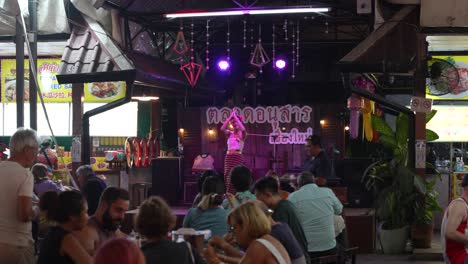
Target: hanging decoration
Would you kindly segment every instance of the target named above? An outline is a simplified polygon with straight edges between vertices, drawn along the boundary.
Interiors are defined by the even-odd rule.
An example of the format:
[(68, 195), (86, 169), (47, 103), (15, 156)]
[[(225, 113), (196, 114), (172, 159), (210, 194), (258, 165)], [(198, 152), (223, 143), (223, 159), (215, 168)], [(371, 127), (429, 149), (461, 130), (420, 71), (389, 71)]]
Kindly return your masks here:
[(287, 41), (288, 41), (288, 22), (287, 17), (284, 21), (284, 23), (283, 28), (285, 37), (284, 40)]
[(190, 62), (194, 63), (194, 23), (192, 18), (191, 26), (191, 30), (190, 35), (191, 35), (190, 46)]
[(296, 76), (295, 74), (296, 60), (296, 37), (294, 29), (294, 25), (293, 24), (292, 37), (292, 74), (291, 76), (294, 80)]
[(209, 19), (207, 19), (206, 24), (206, 55), (205, 60), (206, 64), (205, 66), (206, 70), (208, 70), (210, 69), (209, 62), (210, 61), (209, 54), (210, 53), (209, 48), (209, 44), (210, 44), (209, 39), (210, 35), (209, 32)]
[[(363, 98), (363, 107), (361, 111), (363, 118), (363, 137), (365, 137), (368, 142), (372, 141), (374, 136), (373, 133), (372, 120), (371, 116), (374, 111), (374, 102), (366, 98)], [(372, 93), (375, 91), (375, 87), (373, 83), (365, 78), (363, 82), (363, 86), (362, 89), (366, 90)]]
[(227, 56), (227, 60), (230, 64), (230, 24), (229, 17), (227, 21), (227, 25), (226, 42), (226, 50)]
[(275, 31), (275, 24), (273, 24), (272, 27), (272, 54), (273, 68), (276, 68), (276, 55), (275, 38), (276, 38)]
[[(354, 139), (358, 137), (359, 131), (359, 114), (361, 111), (363, 118), (363, 136), (369, 142), (373, 140), (374, 136), (371, 118), (371, 115), (374, 111), (374, 102), (366, 98), (362, 98), (356, 94), (352, 94), (352, 95), (348, 100), (348, 107), (351, 111), (350, 116), (350, 137)], [(375, 91), (375, 87), (374, 83), (361, 75), (359, 75), (352, 79), (352, 84), (354, 87), (368, 91), (372, 93)]]
[(296, 42), (297, 40), (296, 47), (296, 66), (299, 66), (299, 61), (300, 39), (300, 26), (299, 21), (298, 19), (296, 26), (297, 26), (296, 35)]
[(191, 62), (190, 62), (180, 67), (182, 68), (179, 68), (182, 70), (190, 85), (193, 87), (195, 86), (197, 82), (203, 67), (202, 65), (197, 63)]
[(253, 31), (253, 27), (254, 26), (250, 25), (250, 47), (251, 51), (250, 52), (251, 56), (253, 55), (254, 47), (254, 42), (253, 38), (254, 39), (253, 33), (254, 29)]
[(254, 66), (259, 68), (260, 73), (262, 73), (262, 67), (268, 63), (270, 62), (270, 60), (265, 50), (262, 45), (261, 32), (261, 25), (259, 25), (259, 35), (258, 42), (256, 45), (251, 58), (250, 60), (250, 64)]
[(182, 64), (183, 59), (182, 57), (188, 50), (188, 46), (185, 39), (183, 31), (184, 28), (183, 27), (182, 20), (181, 22), (180, 29), (178, 33), (172, 49), (173, 51), (180, 55), (180, 60)]
[(246, 27), (247, 21), (245, 20), (243, 20), (243, 48), (245, 49), (247, 47), (246, 42), (246, 33), (247, 29)]
[(350, 111), (350, 117), (349, 130), (350, 138), (355, 139), (358, 137), (359, 131), (359, 126), (360, 110), (361, 110), (363, 106), (363, 102), (361, 97), (355, 94), (353, 94), (348, 98), (347, 102), (347, 106)]
[[(202, 65), (194, 62), (195, 57), (194, 52), (194, 24), (192, 20), (191, 27), (191, 31), (190, 33), (191, 37), (190, 42), (191, 46), (190, 47), (190, 62), (186, 63), (186, 64), (181, 66), (180, 68), (183, 72), (189, 83), (192, 87), (193, 88), (196, 84), (203, 67)], [(187, 98), (188, 94), (186, 90), (185, 103), (186, 106), (187, 104)]]

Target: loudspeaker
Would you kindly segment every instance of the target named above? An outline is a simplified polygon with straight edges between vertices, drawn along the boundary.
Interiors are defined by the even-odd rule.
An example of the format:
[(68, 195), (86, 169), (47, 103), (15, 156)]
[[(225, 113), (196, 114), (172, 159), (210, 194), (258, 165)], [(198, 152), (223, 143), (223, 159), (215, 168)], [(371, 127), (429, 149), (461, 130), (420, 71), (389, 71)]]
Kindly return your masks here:
[(181, 192), (182, 187), (183, 163), (183, 159), (180, 157), (159, 157), (152, 160), (152, 194), (160, 196), (165, 199), (168, 204), (172, 206), (177, 205)]
[(373, 198), (371, 192), (367, 191), (364, 185), (361, 181), (362, 176), (366, 168), (372, 163), (372, 159), (344, 159), (342, 160), (337, 160), (335, 165), (336, 171), (337, 176), (342, 179), (343, 185), (348, 188), (348, 207), (363, 208), (367, 208), (372, 207)]

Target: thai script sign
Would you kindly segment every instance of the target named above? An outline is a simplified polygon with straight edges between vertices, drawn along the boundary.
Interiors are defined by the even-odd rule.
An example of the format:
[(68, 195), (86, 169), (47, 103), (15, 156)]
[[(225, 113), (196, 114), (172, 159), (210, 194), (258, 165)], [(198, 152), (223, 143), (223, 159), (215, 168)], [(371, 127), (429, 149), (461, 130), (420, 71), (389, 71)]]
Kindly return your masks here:
[[(293, 128), (288, 132), (282, 130), (280, 124), (298, 123), (304, 123), (306, 124), (311, 122), (311, 116), (313, 109), (309, 106), (301, 106), (286, 105), (282, 106), (269, 106), (265, 107), (261, 106), (254, 108), (250, 107), (246, 107), (242, 109), (235, 107), (237, 113), (243, 116), (243, 123), (250, 124), (262, 124), (269, 123), (272, 127), (272, 131), (269, 135), (269, 144), (305, 144), (307, 137), (313, 134), (313, 129), (309, 126), (304, 132), (300, 132), (298, 128)], [(211, 107), (206, 110), (206, 118), (208, 124), (219, 124), (224, 122), (230, 115), (232, 109), (227, 107), (219, 108)]]

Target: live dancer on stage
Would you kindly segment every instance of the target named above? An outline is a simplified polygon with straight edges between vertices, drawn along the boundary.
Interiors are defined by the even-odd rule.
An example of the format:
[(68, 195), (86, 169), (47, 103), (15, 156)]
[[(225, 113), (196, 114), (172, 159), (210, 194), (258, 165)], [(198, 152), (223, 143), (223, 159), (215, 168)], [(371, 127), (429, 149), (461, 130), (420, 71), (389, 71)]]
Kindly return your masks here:
[[(234, 194), (236, 193), (235, 187), (231, 184), (230, 173), (231, 169), (236, 166), (244, 163), (242, 152), (247, 133), (245, 128), (242, 122), (242, 117), (237, 114), (235, 109), (233, 109), (230, 116), (226, 119), (221, 128), (228, 136), (227, 145), (228, 148), (224, 162), (224, 178), (227, 192)], [(230, 123), (232, 127), (228, 127)]]

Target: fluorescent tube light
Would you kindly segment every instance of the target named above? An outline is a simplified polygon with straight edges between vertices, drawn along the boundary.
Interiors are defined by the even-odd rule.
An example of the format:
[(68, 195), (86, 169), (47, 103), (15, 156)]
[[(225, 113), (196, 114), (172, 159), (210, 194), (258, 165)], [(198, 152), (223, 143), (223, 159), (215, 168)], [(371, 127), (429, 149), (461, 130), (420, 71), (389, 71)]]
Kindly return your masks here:
[(253, 15), (283, 14), (288, 14), (311, 13), (320, 13), (329, 12), (331, 8), (324, 7), (326, 8), (302, 7), (300, 8), (287, 8), (265, 9), (253, 9), (233, 10), (205, 12), (196, 12), (178, 13), (164, 14), (163, 16), (167, 18), (183, 18), (202, 17), (225, 16)]
[(234, 10), (230, 10), (232, 11), (223, 11), (205, 12), (201, 12), (181, 13), (165, 14), (164, 17), (169, 18), (182, 18), (201, 17), (222, 16), (234, 16), (243, 15), (245, 11), (238, 10), (240, 11)]
[(134, 100), (143, 101), (148, 101), (159, 100), (159, 97), (155, 96), (132, 96), (133, 101)]
[(319, 13), (328, 12), (331, 10), (328, 8), (284, 8), (282, 9), (266, 9), (250, 10), (249, 9), (248, 14), (253, 15), (274, 14), (285, 14), (306, 13)]

